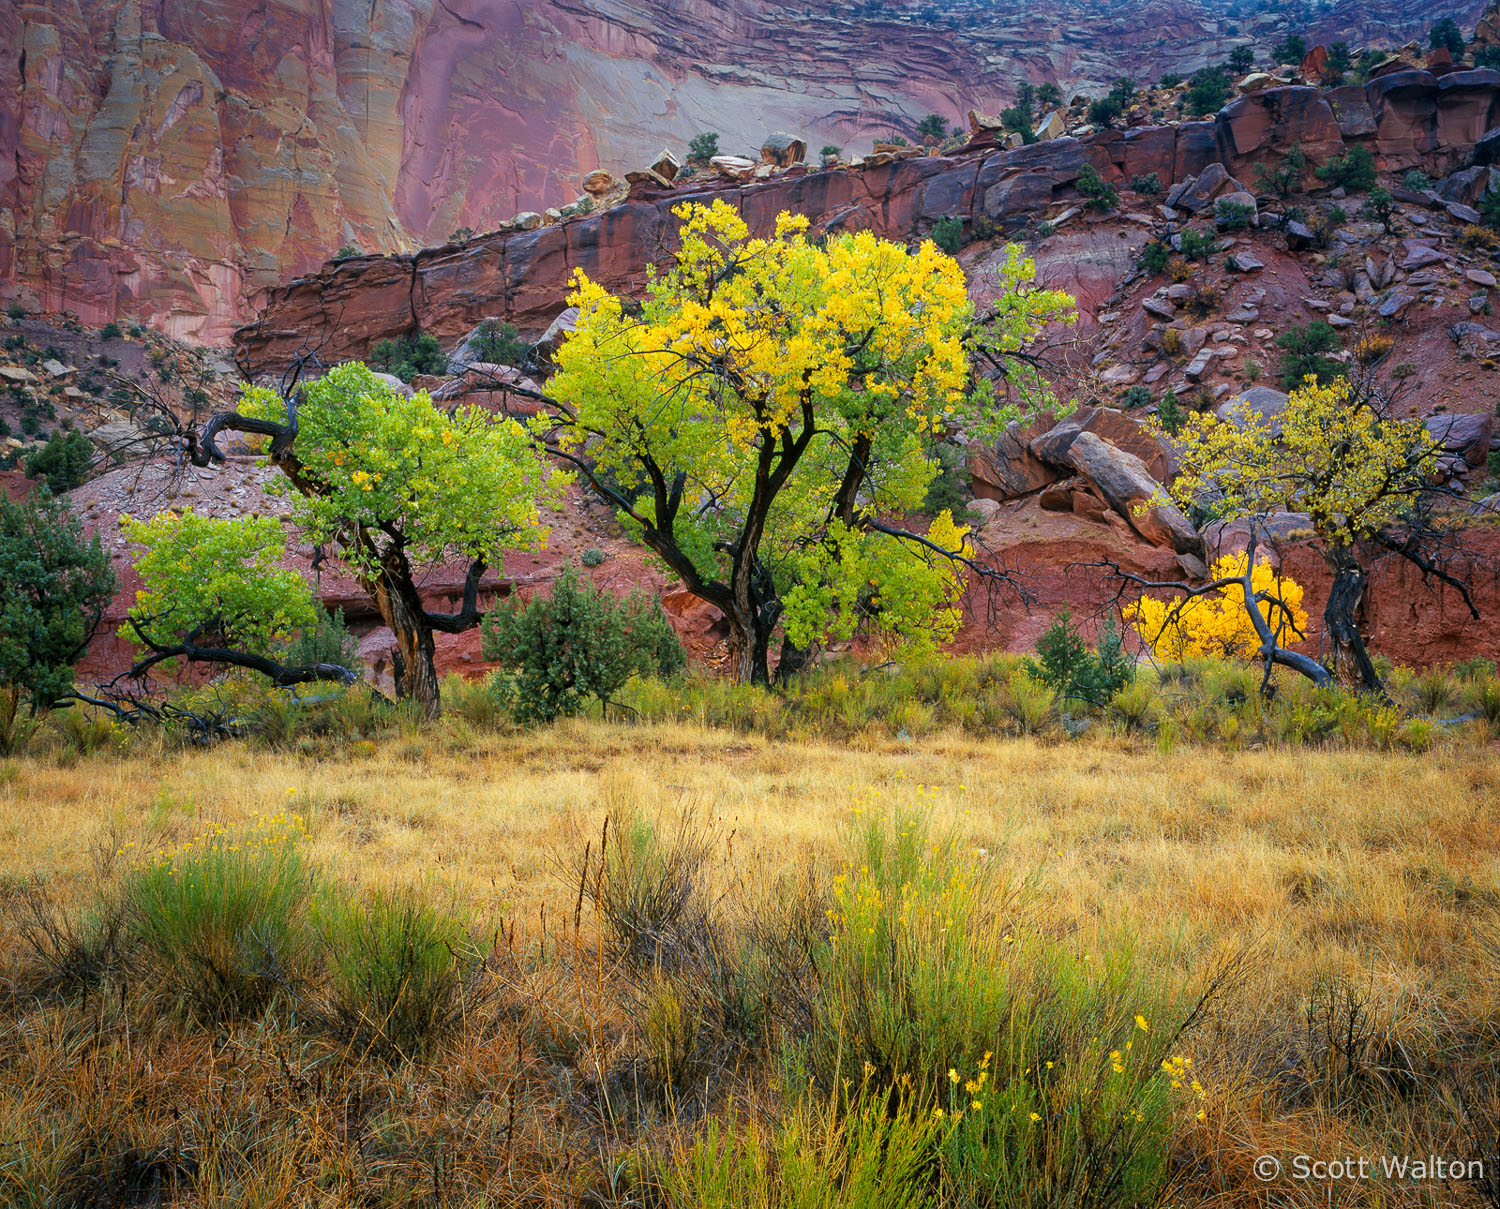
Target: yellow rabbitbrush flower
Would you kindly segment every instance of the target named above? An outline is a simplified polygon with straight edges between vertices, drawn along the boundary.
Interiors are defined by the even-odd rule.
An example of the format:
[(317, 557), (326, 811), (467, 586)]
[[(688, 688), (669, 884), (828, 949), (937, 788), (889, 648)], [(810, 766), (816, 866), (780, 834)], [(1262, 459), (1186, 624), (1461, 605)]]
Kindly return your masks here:
[[(1237, 582), (1221, 586), (1211, 594), (1166, 602), (1145, 595), (1121, 611), (1126, 622), (1134, 624), (1141, 638), (1159, 661), (1177, 662), (1192, 656), (1250, 659), (1258, 653), (1262, 644), (1245, 606), (1242, 588)], [(1250, 578), (1255, 594), (1268, 593), (1278, 600), (1261, 600), (1257, 607), (1268, 625), (1284, 644), (1304, 634), (1309, 617), (1302, 607), (1304, 588), (1266, 563), (1257, 563)], [(1210, 574), (1211, 580), (1244, 576), (1248, 557), (1241, 553), (1216, 560)]]

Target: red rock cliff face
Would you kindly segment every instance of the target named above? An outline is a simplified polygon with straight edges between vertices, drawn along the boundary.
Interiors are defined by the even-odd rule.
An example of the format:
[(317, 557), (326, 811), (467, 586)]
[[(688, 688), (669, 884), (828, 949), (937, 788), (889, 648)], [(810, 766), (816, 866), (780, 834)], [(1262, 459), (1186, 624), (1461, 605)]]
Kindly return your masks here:
[[(0, 296), (76, 313), (88, 323), (138, 315), (177, 335), (217, 343), (256, 309), (269, 285), (313, 269), (344, 243), (392, 253), (443, 239), (455, 228), (492, 229), (518, 210), (571, 201), (581, 171), (632, 166), (704, 129), (720, 131), (726, 151), (755, 146), (769, 129), (793, 129), (811, 143), (850, 146), (934, 111), (954, 119), (972, 105), (994, 111), (1023, 78), (1095, 92), (1117, 76), (1190, 70), (1235, 44), (1269, 45), (1286, 21), (1278, 12), (1241, 19), (1236, 36), (1209, 0), (1063, 0), (1019, 14), (976, 9), (871, 21), (771, 0), (677, 0), (645, 6), (614, 0), (13, 0), (0, 7)], [(1403, 39), (1450, 13), (1471, 24), (1477, 3), (1348, 0), (1307, 31), (1314, 37)]]
[(922, 235), (947, 214), (1017, 226), (1069, 192), (1085, 164), (1118, 183), (1154, 171), (1165, 185), (1198, 173), (1218, 161), (1242, 179), (1250, 179), (1254, 164), (1278, 158), (1298, 142), (1315, 164), (1360, 141), (1371, 147), (1385, 172), (1418, 167), (1440, 176), (1466, 161), (1480, 135), (1500, 123), (1500, 73), (1477, 69), (1436, 78), (1425, 71), (1399, 72), (1338, 96), (1308, 87), (1275, 88), (1236, 98), (1212, 120), (1055, 140), (1009, 151), (976, 149), (956, 156), (908, 158), (862, 170), (843, 169), (787, 175), (744, 186), (696, 178), (673, 190), (635, 191), (638, 200), (552, 226), (496, 234), (410, 255), (344, 260), (270, 291), (263, 315), (236, 333), (236, 358), (249, 376), (280, 371), (301, 351), (315, 347), (324, 363), (363, 356), (373, 341), (419, 328), (448, 341), (463, 335), (482, 318), (496, 316), (536, 333), (562, 310), (572, 272), (579, 268), (616, 291), (639, 288), (646, 263), (660, 258), (676, 236), (672, 209), (683, 202), (721, 197), (735, 205), (755, 230), (770, 231), (777, 213), (789, 209), (809, 216), (817, 230), (868, 228), (893, 239)]

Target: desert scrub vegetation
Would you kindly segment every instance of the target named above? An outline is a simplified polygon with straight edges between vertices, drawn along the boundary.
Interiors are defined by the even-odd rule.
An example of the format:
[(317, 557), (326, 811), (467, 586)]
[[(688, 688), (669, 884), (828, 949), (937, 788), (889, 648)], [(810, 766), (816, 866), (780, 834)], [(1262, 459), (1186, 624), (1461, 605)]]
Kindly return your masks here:
[[(975, 739), (957, 730), (916, 745), (872, 734), (861, 747), (773, 740), (690, 724), (571, 721), (524, 731), (468, 729), (450, 712), (373, 751), (270, 749), (247, 740), (62, 762), (27, 754), (0, 774), (0, 895), (0, 1200), (23, 1205), (98, 1203), (338, 1205), (1265, 1205), (1252, 1158), (1324, 1151), (1486, 1154), (1494, 1138), (1496, 837), (1490, 806), (1500, 785), (1488, 750), (1450, 741), (1431, 754), (1182, 744), (1169, 753), (1099, 731), (1077, 742)], [(246, 937), (244, 972), (280, 967), (272, 992), (223, 1015), (188, 1009), (137, 919), (136, 878), (155, 863), (216, 869), (269, 828), (269, 850), (298, 854), (287, 930)], [(88, 938), (90, 977), (59, 979), (51, 936)], [(1384, 1205), (1435, 1205), (1431, 1187), (1385, 1181), (1365, 1190)], [(287, 885), (286, 860), (252, 854), (233, 884)], [(1272, 1188), (1279, 1205), (1326, 1205), (1327, 1186), (1289, 1181)], [(1483, 1204), (1475, 1187), (1449, 1185), (1442, 1204)]]

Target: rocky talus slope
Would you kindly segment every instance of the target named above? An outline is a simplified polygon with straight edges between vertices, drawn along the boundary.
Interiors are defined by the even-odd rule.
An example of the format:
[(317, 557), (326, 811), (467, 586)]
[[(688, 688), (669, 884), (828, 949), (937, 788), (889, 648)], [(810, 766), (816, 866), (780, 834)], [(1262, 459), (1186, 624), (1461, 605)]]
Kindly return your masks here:
[[(844, 7), (762, 0), (680, 0), (647, 6), (618, 0), (267, 0), (76, 0), (68, 4), (17, 0), (0, 6), (0, 296), (95, 323), (139, 317), (174, 335), (221, 344), (277, 281), (311, 270), (348, 243), (370, 251), (408, 251), (465, 228), (490, 231), (517, 212), (564, 205), (576, 195), (578, 176), (602, 164), (618, 171), (705, 130), (719, 131), (726, 151), (755, 147), (765, 130), (781, 128), (852, 149), (934, 111), (957, 122), (970, 105), (995, 113), (1024, 79), (1097, 94), (1120, 74), (1152, 79), (1165, 70), (1188, 72), (1242, 44), (1263, 52), (1291, 28), (1281, 5), (1230, 20), (1210, 0), (1065, 0), (1019, 9), (965, 2), (886, 4), (877, 20)], [(1481, 5), (1472, 0), (1341, 0), (1298, 31), (1313, 39), (1400, 44), (1446, 14), (1471, 26)]]

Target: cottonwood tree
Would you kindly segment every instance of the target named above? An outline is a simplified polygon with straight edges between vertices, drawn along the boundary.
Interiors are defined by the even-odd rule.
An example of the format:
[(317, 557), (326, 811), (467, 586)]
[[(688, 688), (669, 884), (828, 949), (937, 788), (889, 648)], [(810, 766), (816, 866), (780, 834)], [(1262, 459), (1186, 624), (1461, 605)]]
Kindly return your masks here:
[[(1325, 387), (1310, 377), (1290, 395), (1278, 429), (1257, 412), (1241, 404), (1223, 421), (1208, 413), (1193, 416), (1175, 437), (1181, 473), (1161, 494), (1180, 506), (1216, 519), (1248, 522), (1249, 548), (1239, 573), (1219, 578), (1184, 595), (1199, 595), (1237, 584), (1266, 663), (1287, 666), (1321, 684), (1332, 680), (1384, 693), (1356, 622), (1374, 560), (1397, 556), (1417, 566), (1425, 581), (1455, 588), (1472, 617), (1479, 617), (1465, 576), (1472, 564), (1462, 546), (1464, 516), (1444, 506), (1449, 492), (1433, 485), (1448, 477), (1437, 469), (1439, 449), (1422, 420), (1394, 418), (1388, 402), (1367, 374), (1356, 381), (1340, 377)], [(1257, 554), (1275, 514), (1302, 513), (1333, 578), (1323, 616), (1328, 665), (1288, 649), (1286, 620), (1294, 616), (1293, 606), (1277, 594), (1276, 586), (1257, 581)], [(1136, 583), (1184, 594), (1182, 585), (1152, 584)]]
[[(247, 386), (237, 411), (214, 415), (195, 444), (194, 461), (223, 460), (215, 439), (225, 429), (270, 437), (267, 456), (283, 477), (272, 484), (290, 495), (293, 519), (321, 549), (331, 548), (370, 595), (396, 639), (395, 684), (397, 696), (417, 701), (429, 717), (440, 712), (440, 693), (434, 661), (435, 633), (457, 633), (476, 627), (482, 619), (477, 593), (483, 573), (509, 550), (539, 548), (546, 535), (539, 508), (554, 499), (563, 479), (539, 454), (525, 429), (512, 419), (496, 417), (476, 407), (442, 411), (423, 390), (408, 397), (381, 381), (364, 364), (350, 363), (335, 367), (323, 377), (283, 391)], [(449, 614), (426, 608), (419, 587), (419, 576), (452, 562), (467, 563), (461, 608)]]
[(319, 681), (354, 682), (358, 674), (343, 661), (281, 662), (282, 655), (293, 636), (318, 632), (321, 609), (301, 573), (278, 565), (286, 551), (279, 522), (269, 517), (222, 519), (198, 515), (190, 509), (182, 513), (162, 512), (144, 521), (122, 515), (121, 528), (127, 539), (143, 548), (133, 565), (142, 583), (121, 633), (142, 651), (127, 675), (138, 681), (159, 666), (179, 661), (230, 666), (257, 672), (281, 687)]
[(917, 510), (936, 472), (935, 437), (954, 426), (978, 435), (1018, 414), (1015, 405), (999, 406), (990, 380), (971, 381), (970, 354), (978, 352), (1004, 372), (1024, 405), (1050, 401), (1044, 382), (1021, 350), (1048, 322), (1073, 318), (1072, 299), (1060, 292), (1033, 288), (1034, 266), (1014, 247), (1003, 266), (997, 302), (977, 316), (958, 265), (927, 241), (913, 251), (865, 232), (809, 241), (806, 218), (783, 213), (771, 238), (754, 238), (733, 208), (720, 202), (680, 207), (681, 246), (637, 308), (579, 273), (570, 301), (579, 311), (576, 327), (558, 352), (543, 429), (550, 446), (617, 506), (626, 525), (692, 593), (721, 610), (728, 622), (734, 671), (740, 682), (768, 683), (770, 644), (782, 633), (782, 674), (798, 666), (810, 648), (866, 630), (904, 649), (932, 648), (956, 631), (966, 568), (994, 574), (971, 559), (962, 529), (944, 512), (922, 533), (897, 521)]

